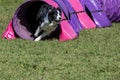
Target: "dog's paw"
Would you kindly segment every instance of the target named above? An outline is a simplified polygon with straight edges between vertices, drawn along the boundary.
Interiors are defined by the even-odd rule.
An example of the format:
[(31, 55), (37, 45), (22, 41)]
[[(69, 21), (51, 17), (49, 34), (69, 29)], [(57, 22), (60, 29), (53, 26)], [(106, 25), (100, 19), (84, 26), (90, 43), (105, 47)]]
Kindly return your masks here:
[(36, 40), (36, 42), (41, 40), (43, 38), (40, 36), (34, 39), (35, 42)]
[(39, 40), (41, 39), (37, 38), (33, 40), (36, 42), (41, 41)]

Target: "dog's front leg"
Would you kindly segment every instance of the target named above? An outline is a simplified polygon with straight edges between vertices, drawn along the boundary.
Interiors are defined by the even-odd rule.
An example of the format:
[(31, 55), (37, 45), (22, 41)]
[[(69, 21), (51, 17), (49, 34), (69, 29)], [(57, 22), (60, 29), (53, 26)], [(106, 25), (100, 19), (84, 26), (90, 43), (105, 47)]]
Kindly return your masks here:
[(34, 35), (34, 37), (37, 37), (38, 36), (40, 31), (40, 27), (38, 27), (35, 32)]
[(40, 40), (48, 35), (47, 33), (44, 33), (42, 34), (35, 39), (34, 41), (40, 41)]
[(39, 26), (38, 27), (35, 32), (34, 35), (34, 37), (38, 37), (39, 33), (41, 32), (41, 28), (46, 24), (43, 23)]

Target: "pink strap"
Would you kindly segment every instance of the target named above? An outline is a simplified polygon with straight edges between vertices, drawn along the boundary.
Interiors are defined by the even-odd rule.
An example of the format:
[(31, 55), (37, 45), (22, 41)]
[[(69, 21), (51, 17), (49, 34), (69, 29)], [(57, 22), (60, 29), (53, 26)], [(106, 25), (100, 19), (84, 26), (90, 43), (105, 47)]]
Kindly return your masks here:
[(83, 5), (81, 5), (79, 0), (74, 0), (76, 1), (72, 0), (67, 0), (69, 1), (72, 6), (73, 4), (73, 7), (76, 12), (83, 11), (84, 11), (83, 7), (81, 6)]
[(60, 39), (60, 41), (64, 41), (69, 40), (76, 38), (77, 38), (77, 35), (69, 23), (65, 20), (63, 22), (62, 20), (60, 24), (63, 26), (61, 26), (62, 32), (59, 37)]
[(2, 35), (2, 38), (11, 39), (16, 39), (16, 37), (12, 27), (12, 20), (11, 20), (8, 25), (6, 29)]
[(52, 0), (45, 0), (43, 1), (55, 7), (56, 8), (59, 6)]

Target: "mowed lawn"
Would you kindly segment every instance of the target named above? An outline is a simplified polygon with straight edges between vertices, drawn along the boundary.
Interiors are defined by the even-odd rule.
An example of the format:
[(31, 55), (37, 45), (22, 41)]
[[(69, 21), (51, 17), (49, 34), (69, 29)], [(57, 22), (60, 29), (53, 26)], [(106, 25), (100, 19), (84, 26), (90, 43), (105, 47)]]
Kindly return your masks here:
[[(1, 39), (0, 37), (0, 80), (120, 80), (120, 23), (113, 23), (111, 27), (95, 29), (81, 31), (79, 36), (77, 39), (69, 41), (63, 42), (59, 42), (59, 41), (55, 39), (36, 42), (21, 39), (11, 40)], [(14, 12), (17, 8), (24, 0), (0, 0), (0, 36), (1, 36), (7, 25), (14, 13)]]

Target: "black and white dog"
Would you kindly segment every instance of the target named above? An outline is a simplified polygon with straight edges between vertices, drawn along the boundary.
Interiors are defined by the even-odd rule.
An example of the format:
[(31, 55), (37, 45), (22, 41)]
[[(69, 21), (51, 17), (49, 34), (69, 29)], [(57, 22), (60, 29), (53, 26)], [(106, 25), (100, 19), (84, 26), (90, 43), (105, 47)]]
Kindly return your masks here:
[(36, 21), (37, 19), (38, 26), (34, 34), (34, 38), (35, 36), (34, 41), (38, 41), (50, 34), (50, 33), (56, 29), (58, 25), (62, 18), (61, 16), (61, 12), (60, 8), (55, 8), (50, 5), (46, 4), (45, 4), (41, 6), (36, 16)]

